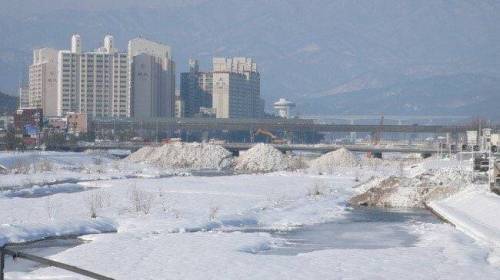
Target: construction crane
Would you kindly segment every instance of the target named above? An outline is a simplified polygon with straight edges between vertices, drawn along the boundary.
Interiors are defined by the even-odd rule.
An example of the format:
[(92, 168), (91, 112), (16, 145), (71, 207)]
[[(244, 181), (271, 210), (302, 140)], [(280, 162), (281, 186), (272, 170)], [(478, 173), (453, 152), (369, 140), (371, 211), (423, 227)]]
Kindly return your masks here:
[(274, 134), (267, 130), (259, 128), (259, 129), (256, 130), (255, 135), (264, 135), (269, 137), (271, 141), (271, 143), (276, 144), (286, 144), (287, 142), (287, 141), (276, 136)]

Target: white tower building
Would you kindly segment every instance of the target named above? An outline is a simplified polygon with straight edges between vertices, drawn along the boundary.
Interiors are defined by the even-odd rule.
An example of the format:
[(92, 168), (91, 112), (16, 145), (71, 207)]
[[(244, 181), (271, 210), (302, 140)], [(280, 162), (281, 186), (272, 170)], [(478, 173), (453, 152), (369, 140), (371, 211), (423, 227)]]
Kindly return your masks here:
[(282, 118), (288, 118), (292, 117), (291, 109), (295, 107), (296, 106), (294, 102), (289, 101), (284, 98), (280, 98), (278, 101), (273, 104), (275, 110), (277, 111), (279, 117), (280, 116)]
[(113, 49), (113, 36), (107, 35), (104, 40), (104, 46), (92, 52), (82, 52), (80, 35), (72, 35), (71, 42), (71, 50), (59, 51), (57, 74), (58, 72), (57, 109), (57, 114), (60, 116), (70, 112), (86, 113), (90, 117), (126, 117), (130, 116), (130, 97), (128, 87), (128, 58), (127, 53), (121, 53)]

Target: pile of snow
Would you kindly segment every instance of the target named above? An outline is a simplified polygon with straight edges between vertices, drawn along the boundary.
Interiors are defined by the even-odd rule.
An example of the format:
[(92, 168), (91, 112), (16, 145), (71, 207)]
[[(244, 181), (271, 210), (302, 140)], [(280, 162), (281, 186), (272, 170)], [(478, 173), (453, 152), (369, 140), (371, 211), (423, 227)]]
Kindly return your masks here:
[(271, 145), (262, 143), (254, 146), (239, 157), (236, 162), (236, 170), (252, 172), (269, 172), (276, 171), (285, 170), (291, 167), (291, 162), (289, 158)]
[(74, 236), (77, 235), (81, 235), (116, 232), (119, 225), (111, 219), (98, 217), (100, 218), (88, 220), (76, 219), (69, 221), (53, 221), (50, 223), (37, 223), (18, 225), (20, 224), (0, 224), (0, 246), (11, 243), (19, 243), (45, 239), (45, 238)]
[(344, 148), (340, 148), (340, 149), (330, 152), (314, 160), (310, 164), (312, 170), (319, 173), (332, 173), (334, 169), (339, 168), (349, 168), (356, 167), (360, 166), (359, 160), (357, 158), (353, 153)]
[(233, 161), (232, 158), (232, 154), (221, 146), (203, 143), (184, 143), (179, 142), (175, 143), (171, 143), (158, 147), (147, 146), (140, 149), (136, 152), (127, 157), (127, 160), (138, 163), (148, 163), (162, 168), (179, 169), (225, 169), (230, 167)]
[(144, 146), (138, 150), (127, 157), (127, 159), (131, 161), (140, 163), (145, 161), (151, 157), (157, 149), (157, 147), (151, 146)]
[(405, 177), (391, 176), (382, 180), (378, 178), (366, 183), (365, 186), (360, 186), (360, 190), (367, 190), (355, 196), (350, 199), (350, 204), (357, 205), (383, 207), (424, 207), (427, 202), (447, 197), (458, 192), (470, 183), (470, 174), (458, 168), (444, 168), (446, 169), (429, 170), (419, 175), (412, 177)]

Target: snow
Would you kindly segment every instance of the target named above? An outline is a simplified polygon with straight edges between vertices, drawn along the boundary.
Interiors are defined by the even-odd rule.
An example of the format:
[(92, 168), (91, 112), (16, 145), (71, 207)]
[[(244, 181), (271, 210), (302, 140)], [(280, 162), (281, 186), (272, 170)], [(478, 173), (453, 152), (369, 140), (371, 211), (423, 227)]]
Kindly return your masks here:
[(500, 266), (500, 222), (498, 218), (498, 213), (500, 213), (500, 196), (490, 192), (487, 186), (483, 185), (476, 185), (468, 188), (448, 198), (431, 202), (427, 205), (444, 218), (456, 226), (460, 230), (478, 240), (487, 244), (493, 248), (493, 253), (490, 257), (490, 260)]
[(257, 144), (241, 155), (237, 158), (236, 163), (235, 169), (237, 170), (249, 172), (265, 172), (278, 171), (285, 170), (291, 167), (291, 161), (288, 156), (285, 155), (271, 145), (261, 143)]
[(0, 152), (0, 164), (7, 167), (6, 172), (7, 176), (2, 176), (0, 182), (0, 190), (10, 190), (15, 189), (30, 188), (34, 186), (42, 186), (50, 184), (59, 184), (79, 181), (98, 180), (106, 180), (119, 178), (140, 177), (155, 177), (173, 174), (174, 172), (170, 170), (162, 170), (148, 165), (136, 164), (130, 162), (118, 161), (107, 153), (91, 151), (83, 153), (61, 152), (51, 152), (31, 151), (29, 152)]
[(399, 176), (391, 176), (385, 179), (375, 178), (358, 188), (364, 191), (350, 199), (350, 203), (357, 205), (363, 205), (383, 207), (424, 207), (426, 202), (446, 197), (458, 192), (470, 183), (470, 174), (459, 168), (444, 168), (438, 169), (430, 169), (417, 175), (411, 177)]
[(47, 222), (49, 223), (32, 223), (20, 225), (18, 224), (0, 224), (0, 246), (9, 243), (17, 243), (56, 237), (63, 236), (70, 236), (90, 234), (116, 232), (117, 226), (112, 220), (104, 218), (99, 218), (91, 220), (52, 221)]
[[(39, 176), (46, 179), (66, 172), (80, 178), (81, 173), (68, 170), (70, 166), (80, 166), (79, 161), (88, 163), (87, 169), (101, 166), (99, 174), (91, 173), (97, 180), (41, 186), (27, 186), (0, 191), (0, 244), (8, 242), (20, 242), (56, 236), (81, 235), (88, 242), (49, 257), (53, 259), (74, 265), (118, 279), (366, 279), (466, 279), (472, 275), (479, 279), (500, 279), (500, 269), (490, 264), (494, 259), (491, 245), (478, 242), (447, 224), (410, 221), (404, 224), (404, 229), (415, 235), (418, 241), (414, 246), (376, 249), (326, 249), (290, 256), (266, 255), (252, 253), (278, 245), (284, 241), (266, 232), (251, 232), (251, 229), (288, 230), (307, 225), (336, 221), (345, 217), (349, 209), (348, 200), (401, 171), (390, 168), (379, 168), (367, 166), (340, 169), (334, 174), (319, 175), (313, 172), (293, 171), (211, 177), (177, 176), (165, 178), (109, 178), (114, 174), (156, 173), (147, 170), (158, 170), (149, 163), (135, 163), (131, 160), (104, 159), (100, 165), (95, 165), (91, 155), (67, 153), (69, 160), (64, 164), (64, 154), (58, 155), (61, 164), (57, 169), (47, 172), (0, 175), (0, 182), (14, 182), (21, 176)], [(485, 239), (490, 240), (490, 234), (499, 232), (494, 215), (498, 212), (497, 199), (485, 190), (472, 191), (466, 186), (463, 190), (445, 200), (433, 200), (446, 209), (451, 221), (455, 215), (459, 221), (472, 220), (490, 230)], [(448, 176), (460, 171), (461, 164), (432, 158), (432, 162), (423, 162), (415, 166), (405, 166), (404, 175), (408, 180), (427, 180), (439, 185), (439, 181), (452, 184), (463, 179), (458, 175)], [(40, 268), (32, 272), (7, 272), (7, 279), (83, 279), (76, 275), (55, 268)], [(259, 165), (255, 155), (252, 161), (261, 170), (268, 170), (277, 163), (264, 161)], [(134, 156), (147, 157), (148, 151), (144, 150)], [(477, 197), (482, 207), (474, 208), (474, 201)], [(49, 158), (56, 154), (48, 153), (43, 156)]]
[(175, 143), (171, 143), (158, 147), (147, 146), (142, 148), (128, 157), (127, 160), (138, 163), (148, 163), (159, 167), (173, 169), (225, 169), (230, 167), (232, 163), (232, 154), (221, 146), (204, 143), (184, 143), (179, 142)]
[(340, 148), (340, 149), (330, 152), (314, 160), (310, 164), (310, 169), (315, 172), (322, 173), (331, 174), (339, 168), (349, 168), (356, 167), (360, 166), (359, 160), (357, 158), (353, 153), (344, 148)]

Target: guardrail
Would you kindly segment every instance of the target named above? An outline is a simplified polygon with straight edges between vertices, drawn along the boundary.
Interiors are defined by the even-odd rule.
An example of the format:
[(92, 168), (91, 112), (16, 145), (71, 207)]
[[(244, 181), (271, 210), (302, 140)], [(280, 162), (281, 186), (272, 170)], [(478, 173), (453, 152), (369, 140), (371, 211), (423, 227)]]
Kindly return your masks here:
[(105, 276), (74, 266), (55, 261), (37, 256), (29, 254), (8, 249), (4, 246), (5, 247), (0, 247), (0, 280), (4, 280), (5, 259), (8, 254), (14, 258), (21, 258), (25, 259), (45, 265), (59, 268), (79, 274), (93, 279), (104, 280), (114, 280), (112, 278)]

